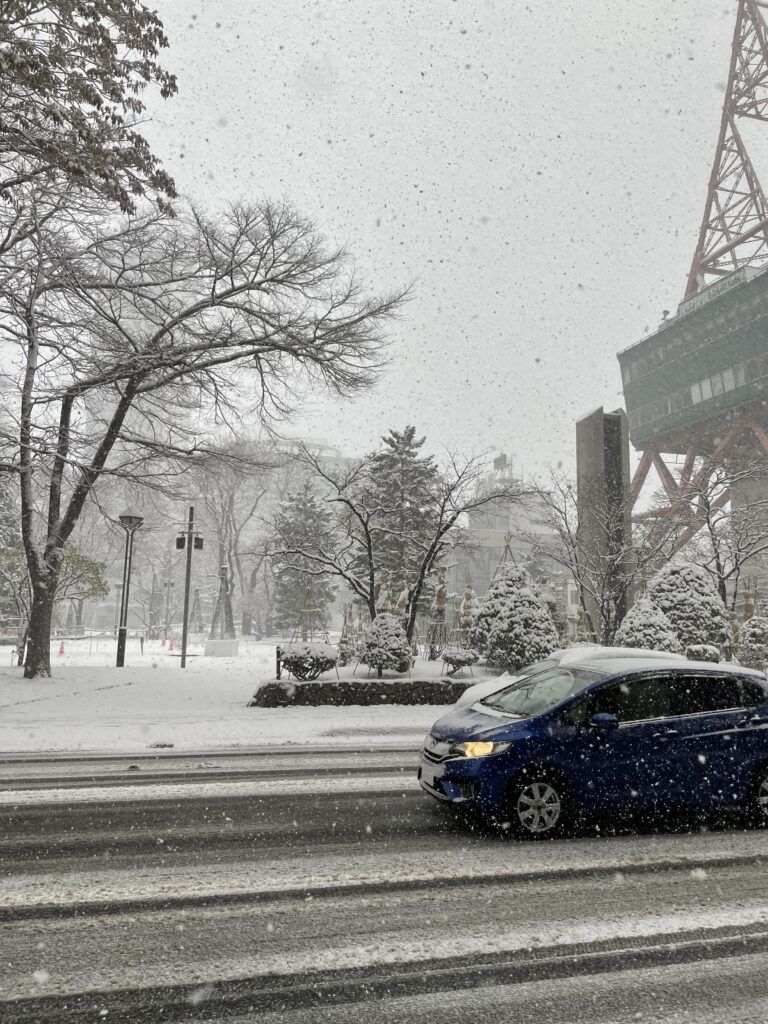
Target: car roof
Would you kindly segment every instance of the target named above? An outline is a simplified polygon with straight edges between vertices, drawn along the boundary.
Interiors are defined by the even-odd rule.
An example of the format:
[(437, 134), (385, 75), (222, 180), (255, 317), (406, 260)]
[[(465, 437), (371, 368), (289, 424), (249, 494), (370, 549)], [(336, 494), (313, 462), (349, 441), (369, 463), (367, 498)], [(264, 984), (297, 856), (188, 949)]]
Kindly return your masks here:
[(677, 672), (697, 672), (716, 673), (721, 675), (750, 676), (762, 682), (768, 681), (765, 674), (757, 670), (734, 664), (681, 660), (678, 656), (670, 655), (668, 659), (657, 656), (649, 658), (642, 653), (632, 656), (625, 656), (620, 658), (593, 656), (574, 663), (574, 667), (599, 672), (606, 678), (616, 675), (633, 672), (648, 672), (666, 670)]
[(687, 658), (682, 654), (675, 654), (658, 650), (621, 647), (603, 647), (599, 645), (587, 644), (576, 644), (553, 653), (550, 657), (558, 661), (561, 665), (572, 664), (583, 661), (601, 660), (614, 660), (628, 658), (643, 657), (647, 659), (657, 660), (685, 662)]

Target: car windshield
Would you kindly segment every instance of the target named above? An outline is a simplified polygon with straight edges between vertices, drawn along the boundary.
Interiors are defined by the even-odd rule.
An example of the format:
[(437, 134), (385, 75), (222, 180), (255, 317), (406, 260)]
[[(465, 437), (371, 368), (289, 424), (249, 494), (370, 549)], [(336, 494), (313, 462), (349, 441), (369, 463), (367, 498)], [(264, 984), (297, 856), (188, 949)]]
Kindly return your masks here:
[(508, 714), (523, 717), (531, 717), (545, 712), (556, 707), (566, 699), (601, 678), (601, 673), (595, 670), (567, 668), (557, 666), (528, 675), (481, 701), (483, 705)]

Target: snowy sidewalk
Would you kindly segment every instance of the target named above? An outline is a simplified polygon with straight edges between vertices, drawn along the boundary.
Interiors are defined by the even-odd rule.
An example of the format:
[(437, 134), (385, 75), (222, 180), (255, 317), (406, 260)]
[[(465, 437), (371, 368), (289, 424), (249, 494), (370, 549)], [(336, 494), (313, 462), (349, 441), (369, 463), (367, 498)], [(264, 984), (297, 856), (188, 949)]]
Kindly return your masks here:
[(259, 683), (274, 674), (274, 645), (241, 642), (241, 656), (227, 659), (192, 657), (185, 669), (156, 642), (142, 654), (129, 648), (126, 668), (114, 668), (114, 645), (107, 640), (92, 648), (53, 657), (53, 679), (24, 681), (20, 669), (0, 667), (0, 752), (137, 752), (159, 749), (202, 751), (282, 745), (349, 747), (419, 746), (430, 725), (448, 709), (436, 707), (403, 707), (393, 706), (262, 709), (245, 706)]

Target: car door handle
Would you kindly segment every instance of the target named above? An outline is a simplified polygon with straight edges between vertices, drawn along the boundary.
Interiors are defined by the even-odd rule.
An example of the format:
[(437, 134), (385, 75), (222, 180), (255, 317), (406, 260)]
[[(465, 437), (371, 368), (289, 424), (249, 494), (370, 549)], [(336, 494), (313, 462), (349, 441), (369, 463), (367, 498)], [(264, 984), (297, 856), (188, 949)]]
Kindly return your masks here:
[(759, 715), (755, 715), (745, 719), (743, 719), (737, 723), (737, 728), (747, 728), (756, 725), (768, 723), (768, 718)]
[(653, 734), (653, 738), (662, 739), (667, 739), (676, 737), (680, 735), (679, 730), (674, 729), (664, 730), (664, 731)]

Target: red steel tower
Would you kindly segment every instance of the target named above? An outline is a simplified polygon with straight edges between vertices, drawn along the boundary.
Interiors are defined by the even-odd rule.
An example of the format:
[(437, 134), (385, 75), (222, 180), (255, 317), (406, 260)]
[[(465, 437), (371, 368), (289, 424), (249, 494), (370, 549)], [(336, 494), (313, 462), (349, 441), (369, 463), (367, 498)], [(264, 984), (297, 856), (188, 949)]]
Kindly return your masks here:
[[(723, 464), (743, 464), (768, 457), (768, 204), (741, 134), (745, 119), (768, 122), (768, 1), (738, 0), (730, 64), (716, 151), (701, 225), (683, 299), (674, 315), (665, 320), (657, 331), (619, 354), (631, 441), (642, 455), (629, 492), (634, 506), (653, 466), (669, 503), (652, 511), (636, 512), (635, 519), (672, 516), (683, 522), (677, 545), (678, 549), (703, 525), (697, 501), (703, 483)], [(725, 491), (717, 496), (718, 503), (739, 502), (745, 497)]]

